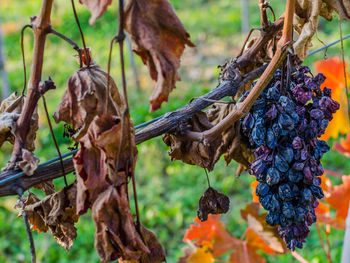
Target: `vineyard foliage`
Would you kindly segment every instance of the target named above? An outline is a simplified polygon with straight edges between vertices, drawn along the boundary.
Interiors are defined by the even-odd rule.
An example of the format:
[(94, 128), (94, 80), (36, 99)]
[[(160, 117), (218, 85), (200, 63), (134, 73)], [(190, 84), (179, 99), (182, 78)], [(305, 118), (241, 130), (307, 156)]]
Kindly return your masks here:
[[(60, 72), (56, 62), (50, 62), (57, 39), (47, 43), (43, 81), (35, 83), (35, 76), (30, 79), (26, 96), (13, 94), (2, 102), (0, 108), (0, 143), (2, 147), (1, 159), (9, 161), (12, 146), (8, 143), (14, 144), (12, 157), (5, 170), (20, 169), (28, 176), (32, 176), (39, 163), (46, 159), (42, 155), (51, 143), (50, 155), (55, 155), (48, 132), (41, 128), (47, 126), (42, 107), (34, 102), (47, 93), (49, 109), (56, 123), (54, 130), (61, 149), (80, 147), (73, 159), (75, 173), (68, 176), (68, 185), (64, 186), (62, 179), (42, 182), (17, 202), (20, 209), (19, 216), (28, 215), (33, 231), (40, 233), (35, 240), (48, 231), (65, 250), (69, 259), (129, 262), (163, 262), (166, 256), (169, 262), (263, 262), (276, 260), (282, 262), (297, 258), (339, 260), (341, 246), (333, 248), (329, 242), (341, 242), (348, 212), (350, 184), (347, 174), (350, 152), (350, 131), (342, 62), (336, 57), (315, 62), (315, 70), (327, 77), (324, 82), (322, 75), (312, 75), (306, 67), (294, 66), (302, 60), (311, 65), (314, 60), (306, 57), (318, 27), (328, 30), (325, 18), (330, 21), (337, 12), (344, 21), (350, 19), (339, 4), (341, 0), (320, 1), (314, 6), (311, 1), (296, 0), (294, 27), (299, 36), (293, 46), (296, 56), (286, 53), (284, 47), (290, 48), (288, 30), (292, 25), (288, 8), (283, 16), (272, 24), (264, 22), (264, 12), (270, 8), (266, 3), (260, 6), (262, 32), (253, 37), (237, 60), (214, 62), (220, 65), (219, 83), (230, 80), (232, 85), (249, 76), (249, 72), (272, 59), (268, 69), (285, 56), (287, 62), (278, 65), (283, 69), (269, 75), (273, 80), (259, 98), (265, 75), (257, 83), (250, 82), (226, 104), (217, 103), (204, 111), (199, 111), (163, 136), (163, 141), (170, 149), (171, 160), (181, 160), (193, 167), (176, 162), (172, 164), (164, 153), (167, 148), (158, 139), (136, 147), (134, 122), (138, 123), (153, 117), (150, 113), (160, 109), (163, 113), (183, 105), (183, 101), (203, 94), (202, 86), (194, 84), (184, 93), (185, 87), (196, 81), (204, 85), (206, 93), (216, 85), (219, 69), (209, 72), (210, 85), (203, 80), (206, 74), (194, 74), (196, 68), (204, 65), (202, 56), (208, 48), (203, 42), (208, 42), (210, 51), (222, 45), (232, 45), (233, 52), (222, 57), (236, 56), (241, 45), (231, 44), (233, 32), (225, 29), (231, 22), (231, 16), (223, 15), (217, 38), (210, 40), (194, 30), (205, 16), (201, 13), (194, 17), (182, 4), (174, 3), (175, 9), (168, 0), (152, 1), (127, 0), (123, 9), (115, 0), (81, 0), (91, 13), (79, 6), (78, 12), (88, 44), (97, 49), (79, 50), (80, 67), (68, 66)], [(136, 88), (136, 71), (127, 66), (128, 97), (125, 88), (123, 58), (128, 64), (135, 58), (123, 56), (123, 27), (128, 34), (131, 48), (140, 59), (137, 66), (141, 73), (141, 90)], [(296, 180), (292, 190), (293, 198), (283, 197), (281, 192), (288, 194), (289, 179), (277, 174), (295, 170), (299, 159), (303, 160), (304, 180)], [(111, 43), (119, 43), (120, 54), (112, 56), (111, 72), (102, 65), (107, 65), (107, 42), (105, 36), (94, 34), (100, 29), (104, 32), (117, 32)], [(6, 260), (27, 261), (23, 255), (26, 244), (14, 248), (9, 237), (7, 243), (0, 242), (6, 252), (0, 258)], [(2, 29), (5, 33), (5, 46), (18, 39), (18, 30), (6, 13)], [(57, 0), (52, 17), (52, 25), (66, 35), (69, 30), (65, 21), (72, 21), (72, 16), (55, 17), (62, 4)], [(39, 261), (58, 262), (66, 257), (61, 253), (55, 255), (56, 248), (42, 249), (43, 241), (39, 241)], [(275, 119), (281, 130), (272, 142), (265, 138), (265, 134)], [(221, 5), (232, 6), (222, 0), (217, 3), (199, 1), (207, 12)], [(227, 121), (231, 115), (239, 118), (215, 135), (215, 129)], [(10, 70), (11, 82), (18, 86), (24, 79)], [(19, 52), (9, 50), (9, 65), (19, 60)], [(182, 241), (186, 244), (180, 252), (179, 228), (187, 229)], [(2, 209), (11, 210), (12, 198), (0, 202)], [(72, 65), (72, 51), (64, 51), (71, 55), (56, 56)], [(238, 108), (243, 104), (253, 108), (246, 117)], [(328, 142), (334, 148), (318, 163), (328, 148), (317, 137)], [(285, 6), (280, 3), (271, 3), (276, 12), (283, 13)], [(4, 10), (15, 8), (18, 3), (5, 1)], [(316, 216), (304, 249), (293, 253), (296, 247), (301, 248)], [(31, 24), (34, 28), (44, 20), (33, 16)], [(33, 59), (33, 70), (41, 70), (40, 60)], [(145, 94), (149, 92), (150, 112), (146, 112)], [(216, 60), (228, 48), (210, 54)], [(295, 116), (286, 108), (294, 108), (292, 100), (298, 104)], [(272, 206), (265, 201), (266, 191), (271, 194)], [(289, 142), (294, 146), (279, 155)], [(293, 214), (305, 209), (298, 220)], [(33, 50), (28, 40), (24, 50)], [(124, 54), (129, 54), (128, 45), (124, 45)], [(298, 158), (299, 143), (304, 147)], [(31, 118), (23, 120), (23, 113), (29, 114)], [(13, 232), (22, 227), (14, 223)], [(119, 23), (114, 23), (119, 8)], [(258, 47), (261, 41), (266, 41), (264, 48)], [(264, 35), (264, 30), (274, 32), (270, 35)], [(199, 205), (194, 224), (188, 226), (196, 214)], [(33, 3), (34, 12), (39, 13), (37, 6)], [(278, 90), (278, 96), (273, 95), (272, 89)], [(222, 154), (228, 168), (223, 167)], [(303, 201), (298, 202), (299, 189)], [(283, 22), (286, 30), (280, 34)], [(181, 72), (180, 61), (186, 69)], [(232, 160), (239, 163), (237, 170)], [(96, 252), (92, 253), (93, 239)], [(267, 159), (271, 150), (272, 161)], [(74, 41), (80, 37), (75, 32)], [(256, 3), (253, 10), (259, 12)], [(96, 27), (88, 27), (87, 21)], [(92, 227), (96, 231), (92, 238)], [(183, 82), (178, 82), (183, 74)]]

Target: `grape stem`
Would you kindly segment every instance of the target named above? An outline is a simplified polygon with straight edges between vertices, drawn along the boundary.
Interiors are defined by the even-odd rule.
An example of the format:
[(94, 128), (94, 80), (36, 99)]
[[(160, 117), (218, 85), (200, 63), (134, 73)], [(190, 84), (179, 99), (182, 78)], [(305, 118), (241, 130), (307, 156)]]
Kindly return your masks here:
[(287, 55), (288, 51), (292, 46), (292, 38), (293, 16), (295, 9), (295, 0), (287, 0), (284, 24), (283, 29), (282, 37), (279, 42), (277, 48), (276, 52), (273, 57), (271, 61), (254, 87), (251, 91), (246, 99), (242, 102), (236, 104), (234, 110), (229, 113), (224, 119), (215, 126), (210, 129), (203, 132), (184, 131), (185, 136), (190, 140), (201, 141), (205, 144), (209, 144), (210, 142), (214, 140), (221, 134), (230, 127), (237, 121), (243, 117), (247, 114), (254, 103), (271, 79), (280, 65), (285, 59)]

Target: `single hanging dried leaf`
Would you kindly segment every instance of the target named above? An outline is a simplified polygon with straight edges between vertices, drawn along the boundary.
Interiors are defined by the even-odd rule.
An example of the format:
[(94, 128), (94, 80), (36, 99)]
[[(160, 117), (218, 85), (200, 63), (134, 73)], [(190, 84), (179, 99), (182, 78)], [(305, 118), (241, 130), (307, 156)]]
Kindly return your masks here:
[(50, 230), (53, 236), (58, 241), (56, 242), (67, 250), (68, 250), (72, 247), (73, 241), (77, 235), (77, 231), (74, 225), (78, 220), (79, 217), (76, 214), (76, 207), (75, 203), (76, 191), (76, 183), (64, 188), (58, 192), (48, 196), (41, 200), (31, 193), (29, 194), (24, 203), (24, 210), (27, 214), (30, 222), (33, 226), (33, 230), (38, 230), (38, 232), (46, 232)]
[(210, 187), (209, 187), (201, 197), (199, 201), (199, 207), (197, 212), (198, 218), (202, 221), (206, 221), (208, 218), (208, 214), (219, 214), (226, 213), (229, 209), (230, 200), (227, 196), (221, 193)]
[(173, 7), (167, 0), (130, 0), (125, 9), (125, 30), (129, 33), (132, 44), (132, 48), (142, 59), (143, 63), (147, 65), (151, 76), (153, 80), (157, 81), (156, 86), (150, 98), (151, 108), (151, 112), (160, 108), (162, 103), (168, 100), (169, 93), (175, 88), (175, 84), (180, 78), (177, 71), (180, 66), (180, 58), (186, 45), (193, 47), (194, 45), (189, 39), (189, 35), (181, 22), (177, 16)]
[(108, 6), (112, 4), (112, 0), (79, 0), (80, 3), (86, 5), (89, 10), (90, 10), (91, 14), (91, 16), (89, 20), (90, 25), (94, 25), (95, 20), (104, 14), (107, 10)]
[(106, 113), (113, 115), (120, 116), (125, 108), (123, 102), (113, 78), (110, 78), (110, 92), (108, 100), (108, 107), (107, 112), (104, 112), (106, 102), (107, 78), (107, 74), (99, 66), (92, 62), (92, 64), (88, 67), (84, 67), (75, 72), (68, 80), (68, 87), (64, 94), (58, 107), (53, 117), (57, 123), (63, 121), (73, 126), (74, 130), (80, 129), (72, 138), (78, 141), (85, 134), (95, 116)]
[[(22, 111), (23, 105), (24, 107), (26, 96), (19, 96), (18, 97), (16, 93), (12, 93), (9, 97), (2, 101), (0, 105), (0, 148), (5, 141), (11, 142), (9, 143), (14, 144), (16, 126), (16, 122), (20, 115)], [(32, 116), (30, 124), (30, 129), (26, 139), (26, 143), (25, 147), (30, 151), (34, 151), (35, 147), (34, 145), (34, 141), (36, 137), (36, 132), (38, 129), (38, 118), (37, 107)]]

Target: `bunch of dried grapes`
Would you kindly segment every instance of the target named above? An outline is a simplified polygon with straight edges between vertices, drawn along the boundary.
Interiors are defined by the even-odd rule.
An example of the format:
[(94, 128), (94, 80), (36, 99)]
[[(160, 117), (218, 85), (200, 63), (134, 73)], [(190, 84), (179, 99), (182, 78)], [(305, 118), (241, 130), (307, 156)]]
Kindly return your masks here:
[[(339, 104), (331, 98), (331, 90), (327, 88), (321, 90), (320, 86), (326, 78), (321, 73), (313, 78), (308, 67), (300, 66), (291, 73), (289, 85), (283, 84), (281, 71), (277, 71), (268, 85), (254, 104), (250, 112), (242, 121), (242, 129), (244, 134), (249, 137), (250, 144), (254, 151), (255, 159), (250, 166), (250, 173), (254, 175), (259, 183), (256, 189), (256, 193), (262, 206), (268, 211), (266, 218), (267, 223), (272, 226), (279, 225), (279, 233), (286, 243), (289, 249), (302, 248), (309, 231), (309, 226), (316, 221), (315, 209), (318, 205), (318, 199), (323, 198), (324, 194), (320, 187), (321, 181), (320, 177), (324, 172), (320, 161), (324, 153), (330, 149), (326, 142), (318, 139), (325, 131), (333, 115), (339, 108)], [(245, 99), (249, 91), (242, 94), (241, 100)]]

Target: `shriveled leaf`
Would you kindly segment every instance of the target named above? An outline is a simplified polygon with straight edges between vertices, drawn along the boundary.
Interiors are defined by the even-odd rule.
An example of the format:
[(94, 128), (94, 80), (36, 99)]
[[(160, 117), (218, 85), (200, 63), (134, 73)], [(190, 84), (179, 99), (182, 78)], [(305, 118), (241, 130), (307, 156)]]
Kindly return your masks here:
[(95, 224), (96, 231), (95, 236), (95, 246), (101, 260), (105, 262), (114, 260), (121, 258), (124, 260), (136, 260), (140, 259), (143, 253), (150, 253), (150, 251), (145, 244), (136, 229), (133, 218), (130, 211), (128, 198), (126, 191), (127, 186), (124, 184), (117, 188), (112, 185), (99, 195), (92, 207), (92, 214)]
[(316, 33), (318, 24), (319, 16), (321, 16), (329, 20), (333, 19), (332, 18), (332, 13), (333, 9), (327, 5), (323, 3), (323, 0), (297, 0), (296, 10), (294, 18), (294, 29), (298, 32), (299, 36), (293, 46), (295, 54), (302, 60), (304, 60), (308, 53), (308, 51), (311, 45), (311, 41), (314, 34)]
[(97, 64), (93, 64), (88, 67), (84, 67), (75, 72), (68, 80), (68, 87), (63, 96), (60, 103), (53, 116), (57, 123), (63, 121), (73, 126), (75, 130), (80, 130), (72, 137), (77, 141), (86, 134), (90, 124), (95, 116), (102, 114), (109, 114), (119, 116), (121, 115), (124, 109), (124, 105), (114, 80), (110, 77), (108, 100), (108, 105), (107, 112), (105, 112), (107, 88), (107, 75)]
[(265, 218), (267, 214), (259, 214), (260, 207), (258, 203), (251, 203), (246, 206), (245, 210), (241, 210), (242, 218), (248, 222), (248, 226), (273, 250), (278, 253), (285, 253), (287, 250), (283, 241), (278, 232), (276, 227), (272, 227), (267, 224)]
[[(77, 211), (81, 214), (86, 212), (100, 194), (112, 184), (119, 185), (125, 182), (127, 174), (133, 170), (137, 152), (134, 140), (133, 126), (129, 125), (129, 130), (124, 132), (127, 136), (131, 136), (131, 146), (128, 140), (122, 138), (122, 121), (120, 117), (108, 115), (96, 116), (90, 125), (86, 135), (80, 139), (81, 148), (73, 159), (75, 168), (77, 172), (78, 193), (77, 198)], [(126, 123), (128, 119), (124, 118)]]
[(332, 208), (336, 209), (336, 218), (340, 218), (345, 220), (348, 214), (349, 203), (350, 199), (350, 176), (342, 176), (342, 184), (340, 185), (334, 186), (330, 194), (326, 199), (325, 197), (325, 202), (329, 204)]
[(213, 254), (216, 257), (221, 255), (229, 251), (234, 248), (239, 240), (234, 237), (226, 228), (223, 223), (219, 219), (221, 215), (209, 215), (207, 221), (202, 222), (197, 218), (194, 219), (195, 224), (193, 224), (187, 230), (183, 240), (185, 242), (190, 241), (194, 241), (196, 245), (201, 246), (208, 245), (209, 242), (212, 246)]
[(334, 143), (333, 149), (336, 150), (344, 155), (349, 158), (350, 158), (350, 133), (348, 133), (345, 139), (341, 138), (340, 140), (340, 144), (339, 142)]
[[(340, 108), (337, 112), (333, 114), (333, 118), (329, 124), (324, 135), (320, 137), (323, 140), (327, 140), (330, 138), (337, 138), (341, 134), (346, 134), (350, 132), (350, 128), (347, 108), (346, 91), (344, 81), (344, 77), (343, 64), (338, 57), (334, 57), (329, 59), (316, 62), (315, 65), (316, 71), (325, 75), (326, 79), (321, 86), (321, 88), (326, 87), (332, 89), (332, 98), (340, 104)], [(348, 79), (350, 78), (350, 74), (347, 72)], [(348, 68), (347, 63), (345, 68)]]
[[(195, 165), (212, 170), (217, 160), (214, 159), (216, 150), (219, 146), (221, 142), (221, 137), (219, 136), (215, 141), (205, 144), (203, 142), (195, 141), (187, 139), (180, 134), (164, 134), (163, 141), (172, 149), (168, 152), (172, 160), (181, 160), (185, 163)], [(191, 127), (191, 131), (200, 132), (210, 129), (213, 125), (209, 122), (205, 113), (200, 111), (199, 111), (189, 119), (186, 123), (187, 127)]]
[(34, 188), (39, 189), (40, 189), (47, 195), (49, 195), (55, 193), (55, 190), (52, 180), (50, 181), (44, 182), (34, 186)]
[(72, 247), (73, 241), (77, 235), (77, 231), (73, 224), (78, 221), (78, 217), (76, 213), (75, 196), (76, 198), (76, 184), (74, 184), (60, 190), (60, 191), (48, 196), (41, 200), (31, 193), (29, 195), (25, 201), (24, 210), (27, 214), (30, 222), (33, 226), (33, 230), (37, 230), (40, 232), (46, 232), (50, 230), (53, 236), (58, 241), (56, 242), (67, 250), (68, 250)]
[(90, 25), (94, 25), (95, 20), (101, 16), (106, 12), (109, 5), (111, 5), (112, 1), (113, 0), (79, 0), (80, 3), (86, 5), (86, 7), (90, 10), (91, 14), (91, 16), (89, 20)]
[(21, 161), (18, 162), (18, 166), (25, 174), (30, 176), (34, 174), (34, 172), (37, 168), (39, 163), (39, 159), (31, 152), (25, 149), (22, 149), (22, 156)]
[(323, 0), (327, 5), (335, 10), (340, 16), (342, 20), (346, 20), (349, 21), (350, 19), (350, 4), (349, 0)]
[(221, 193), (210, 187), (209, 187), (201, 197), (199, 201), (199, 207), (197, 212), (198, 218), (202, 221), (204, 221), (208, 219), (208, 214), (219, 214), (226, 213), (229, 209), (230, 200), (227, 196)]
[(213, 255), (208, 247), (204, 246), (205, 247), (201, 247), (197, 248), (195, 252), (191, 254), (187, 260), (188, 263), (213, 263), (215, 260)]
[[(25, 102), (26, 96), (19, 96), (18, 97), (16, 93), (12, 93), (9, 97), (2, 101), (0, 105), (0, 148), (4, 142), (7, 141), (13, 144), (15, 139), (16, 123), (22, 111)], [(34, 143), (36, 136), (36, 132), (38, 129), (38, 118), (37, 109), (34, 110), (30, 124), (30, 129), (26, 139), (26, 143), (25, 148), (32, 152), (35, 148)]]
[[(223, 153), (227, 166), (233, 159), (237, 162), (242, 165), (243, 169), (247, 169), (249, 165), (254, 159), (252, 151), (248, 149), (248, 146), (242, 136), (240, 131), (241, 127), (241, 122), (234, 122), (236, 123), (229, 128), (222, 134), (222, 138), (220, 146), (217, 149), (215, 153), (214, 162), (215, 164), (217, 162)], [(224, 119), (230, 112), (234, 110), (234, 104), (214, 104), (207, 112), (208, 119), (212, 125), (216, 125)]]
[(175, 88), (175, 84), (180, 78), (177, 71), (180, 66), (180, 58), (186, 45), (193, 47), (194, 45), (189, 39), (189, 35), (181, 22), (177, 16), (171, 4), (166, 0), (130, 0), (125, 9), (125, 29), (130, 35), (133, 51), (141, 57), (144, 64), (146, 64), (153, 80), (157, 81), (156, 86), (150, 98), (151, 108), (151, 112), (161, 107), (162, 102), (167, 101), (170, 92)]

